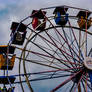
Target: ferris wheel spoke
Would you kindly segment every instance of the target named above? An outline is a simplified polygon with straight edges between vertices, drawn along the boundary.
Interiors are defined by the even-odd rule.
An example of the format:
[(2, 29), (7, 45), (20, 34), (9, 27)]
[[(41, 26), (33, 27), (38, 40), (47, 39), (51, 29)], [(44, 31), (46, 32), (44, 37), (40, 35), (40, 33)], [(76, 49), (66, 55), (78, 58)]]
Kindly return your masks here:
[[(56, 39), (51, 36), (51, 38), (57, 42), (61, 45), (60, 49), (63, 48), (66, 53), (66, 51), (69, 52), (69, 49), (64, 46), (65, 42), (63, 43), (59, 43)], [(58, 47), (57, 50), (59, 50)], [(68, 57), (68, 56), (67, 55), (67, 57)]]
[(25, 62), (28, 62), (39, 65), (52, 68), (57, 69), (61, 69), (59, 67), (61, 66), (58, 67), (46, 64), (41, 62), (37, 62), (37, 60), (31, 60), (18, 57), (15, 57), (18, 59), (25, 60)]
[[(41, 36), (41, 37), (52, 45), (56, 47), (57, 46), (45, 38)], [(58, 49), (59, 49), (59, 48), (58, 47)]]
[[(67, 53), (63, 50), (59, 48), (57, 48), (61, 51), (63, 51), (61, 52), (65, 54), (69, 56), (67, 57), (71, 56), (69, 57), (73, 57), (71, 55)], [(39, 36), (41, 37), (45, 40), (51, 44), (56, 47), (53, 43), (49, 41), (45, 38), (40, 35)], [(76, 60), (76, 59), (75, 58), (75, 60)], [(77, 61), (78, 61), (78, 60), (77, 59)]]
[[(62, 64), (68, 67), (71, 67), (67, 65), (70, 64), (76, 64), (74, 63), (73, 63), (70, 61), (65, 60), (56, 58), (57, 57), (54, 57), (46, 55), (36, 52), (30, 51), (34, 54), (38, 54), (36, 55), (44, 56), (50, 58), (52, 58), (53, 60), (53, 58), (58, 61), (61, 62), (62, 62)], [(63, 63), (63, 61), (64, 61), (64, 62)]]
[(65, 48), (63, 49), (69, 51), (68, 48), (67, 48), (64, 46), (65, 42), (64, 43), (60, 42), (50, 35), (50, 37), (60, 45), (62, 46), (59, 48)]
[(84, 74), (86, 73), (84, 72), (83, 72), (78, 82), (76, 88), (75, 86), (74, 92), (76, 92), (77, 87), (78, 88), (78, 92), (81, 92), (81, 85), (80, 84)]
[(88, 88), (92, 91), (92, 86), (91, 88), (90, 84), (87, 83)]
[(66, 74), (70, 75), (69, 74), (72, 76), (73, 74), (70, 73), (74, 72), (73, 73), (75, 72), (72, 70), (76, 69), (80, 69), (80, 67), (75, 68), (77, 67), (74, 68), (69, 68), (63, 69), (65, 68), (61, 69), (50, 70), (46, 71), (48, 70), (37, 72), (29, 73), (17, 75), (13, 75), (11, 76), (16, 76), (16, 77), (20, 76), (29, 75), (41, 75), (39, 74), (43, 75), (47, 75), (55, 73), (55, 75), (61, 75), (61, 73), (65, 74), (66, 71)]
[[(74, 69), (74, 68), (71, 68), (71, 69), (59, 69), (59, 70), (52, 70), (52, 71), (42, 71), (42, 72), (36, 72), (36, 73), (27, 73), (28, 74), (12, 75), (17, 77), (17, 76), (22, 76), (23, 77), (24, 75), (31, 75), (32, 76), (32, 75), (37, 75), (37, 77), (36, 78), (33, 78), (31, 77), (31, 80), (29, 79), (29, 81), (40, 81), (40, 80), (47, 80), (47, 79), (62, 78), (62, 77), (72, 76), (73, 74), (65, 74), (64, 72), (60, 72), (60, 71), (64, 71), (69, 73), (68, 71)], [(15, 83), (17, 83), (16, 81)], [(59, 72), (59, 73), (58, 72)], [(54, 74), (53, 74), (54, 73)], [(38, 75), (39, 75), (39, 76)], [(41, 76), (41, 77), (40, 77)], [(23, 81), (22, 81), (23, 82)], [(25, 81), (24, 82), (25, 82)]]
[[(45, 16), (47, 19), (51, 24), (57, 32), (66, 43), (67, 44), (68, 44), (71, 49), (75, 52), (68, 43), (65, 39), (59, 32), (55, 27), (46, 16)], [(78, 54), (77, 57), (79, 58)], [(80, 58), (80, 60), (81, 60), (81, 59)]]
[(75, 82), (73, 82), (73, 84), (69, 92), (73, 92), (73, 90), (75, 86)]
[(30, 81), (38, 81), (45, 80), (49, 80), (57, 78), (61, 78), (71, 76), (68, 74), (64, 75), (66, 74), (62, 75), (64, 74), (55, 76), (49, 75), (37, 78), (29, 80), (31, 79), (28, 80)]
[[(69, 44), (68, 43), (62, 35), (61, 33), (60, 35), (60, 33), (49, 20), (48, 20), (52, 25), (57, 32), (66, 43), (68, 45), (69, 45), (69, 46), (74, 52), (78, 58), (80, 58)], [(81, 60), (82, 59), (80, 59), (80, 60)], [(81, 62), (80, 61), (80, 63), (81, 63)]]
[[(74, 43), (76, 41), (72, 38), (71, 31), (70, 31), (70, 37), (68, 36), (69, 34), (65, 33), (67, 37), (67, 39), (69, 39), (69, 42), (71, 42), (70, 45), (72, 48), (75, 48), (78, 53), (78, 50)], [(71, 37), (71, 38), (70, 37)], [(75, 54), (75, 53), (74, 54)]]
[[(61, 37), (66, 43), (75, 54), (78, 58), (79, 58), (79, 57), (73, 49), (65, 39), (59, 32), (60, 31), (56, 30), (59, 34)], [(81, 60), (81, 59), (80, 58), (80, 60)], [(79, 62), (79, 61), (78, 60), (78, 62)], [(80, 63), (81, 63), (81, 62), (80, 61)]]
[[(56, 54), (60, 59), (62, 55), (62, 53), (58, 52), (58, 48), (57, 47), (55, 51), (44, 39), (44, 42), (50, 47), (48, 48), (44, 47), (40, 45), (39, 46), (44, 48), (45, 49), (53, 52), (53, 56), (54, 55)], [(59, 47), (62, 48), (62, 47), (63, 46)], [(50, 49), (49, 50), (49, 48), (50, 48)]]
[[(89, 80), (88, 79), (86, 80), (86, 78), (84, 76), (83, 81), (85, 83), (84, 86), (87, 86), (85, 87), (86, 92), (87, 92), (87, 89), (86, 89), (88, 87), (92, 91), (92, 87), (89, 79)], [(86, 82), (87, 81), (87, 82)]]
[[(67, 41), (68, 39), (70, 43), (70, 46), (78, 52), (76, 52), (78, 56), (79, 52), (79, 51), (75, 43), (74, 45), (74, 42), (77, 41), (73, 38), (75, 37), (72, 37), (72, 33), (70, 29), (68, 35), (67, 32), (64, 31), (64, 27), (63, 30), (63, 31), (66, 37), (67, 37)], [(75, 57), (76, 55), (71, 49), (71, 53), (72, 52)], [(69, 38), (69, 34), (70, 32), (70, 36)]]
[(76, 73), (75, 73), (67, 79), (64, 81), (59, 85), (50, 92), (54, 92), (66, 84), (74, 78), (78, 73), (82, 72), (82, 70), (80, 71)]
[[(38, 60), (28, 60), (28, 59), (23, 59), (24, 58), (16, 57), (17, 59), (25, 60), (25, 62), (35, 63), (34, 64), (42, 65), (47, 67), (55, 68), (55, 69), (59, 69), (59, 67), (62, 68), (62, 66), (59, 66), (60, 64), (57, 63), (52, 63), (55, 64), (56, 66), (48, 65), (48, 64), (46, 64), (46, 62), (48, 63), (48, 62), (52, 62), (46, 59), (46, 62), (45, 63), (42, 61), (39, 62)], [(64, 60), (63, 61), (68, 62)], [(56, 66), (58, 66), (57, 68)], [(48, 61), (48, 62), (47, 61)], [(58, 64), (58, 65), (57, 64)]]
[[(75, 35), (72, 27), (70, 21), (68, 21), (69, 24), (72, 32), (77, 45), (80, 51), (80, 55), (81, 55), (82, 59), (84, 59), (82, 52), (80, 49), (77, 39)], [(80, 61), (80, 56), (79, 58)], [(79, 29), (79, 31), (80, 31), (80, 30)]]
[[(78, 50), (74, 44), (73, 44), (75, 40), (73, 40), (72, 42), (71, 40), (71, 45), (73, 45), (77, 51), (78, 51)], [(70, 40), (70, 39), (67, 34), (66, 32), (66, 34), (67, 36), (69, 40)], [(66, 43), (65, 41), (64, 44)], [(56, 31), (55, 30), (55, 32), (56, 32)], [(70, 32), (71, 32), (71, 31), (70, 30)]]
[[(28, 80), (31, 82), (44, 80), (49, 80), (53, 79), (66, 77), (71, 76), (67, 74), (68, 75), (61, 75), (50, 77), (52, 76), (45, 76), (37, 78), (31, 79)], [(20, 81), (17, 81), (12, 84), (19, 84), (20, 82)], [(26, 80), (22, 80), (21, 82), (24, 83), (26, 82)]]
[[(48, 56), (49, 58), (51, 56), (52, 58), (56, 58), (54, 56), (45, 50), (39, 46), (37, 46), (39, 45), (33, 42), (32, 43), (34, 44), (39, 48), (43, 50), (45, 52), (50, 55), (50, 56)], [(42, 55), (43, 54), (37, 53), (34, 54), (38, 54)], [(43, 55), (43, 56), (47, 56), (47, 55)], [(68, 64), (67, 66), (69, 67)], [(60, 59), (56, 59), (58, 60)], [(32, 51), (31, 50), (31, 52), (32, 52)], [(59, 61), (59, 62), (60, 62), (61, 61)]]
[[(69, 62), (70, 64), (74, 64), (71, 62), (68, 61), (70, 60), (66, 61), (64, 59), (64, 62)], [(31, 53), (33, 51), (29, 51), (29, 50), (27, 51)], [(62, 58), (61, 60), (63, 60)], [(41, 46), (40, 45), (40, 47), (41, 47)], [(58, 54), (57, 53), (57, 55), (58, 55)], [(42, 56), (43, 56), (43, 55), (42, 54)], [(61, 58), (61, 57), (60, 56), (60, 58)]]
[[(88, 80), (87, 83), (87, 87), (92, 91), (91, 83), (90, 85), (88, 82)], [(85, 79), (84, 82), (86, 81)], [(87, 92), (87, 91), (86, 90), (86, 92)]]
[[(66, 52), (65, 48), (66, 49), (69, 51), (65, 46), (64, 47), (65, 41), (60, 48), (62, 48), (63, 47), (65, 52)], [(60, 58), (60, 56), (57, 52), (59, 49), (57, 47), (57, 51), (56, 49), (55, 54), (57, 54)], [(50, 46), (49, 45), (46, 41), (45, 41), (51, 49), (54, 49)], [(63, 55), (62, 52), (61, 55)], [(54, 38), (53, 37), (53, 39), (54, 39)], [(58, 41), (57, 40), (57, 42), (58, 42)], [(68, 58), (68, 55), (67, 56)]]
[[(75, 63), (77, 62), (75, 61), (77, 60), (75, 60), (73, 55), (74, 55), (72, 52), (72, 51), (69, 45), (68, 46), (68, 47), (73, 58), (72, 58)], [(63, 27), (62, 26), (63, 33), (67, 42), (68, 42), (68, 38), (67, 40), (66, 34)], [(75, 64), (76, 68), (78, 66)], [(70, 43), (68, 43), (68, 44), (69, 44)]]
[(85, 85), (83, 79), (81, 81), (83, 88), (84, 92), (86, 92)]
[[(70, 76), (72, 74), (67, 74), (62, 71), (63, 69), (60, 71), (54, 71), (56, 72), (52, 71), (47, 71), (47, 73), (45, 72), (38, 72), (38, 74), (36, 78), (31, 78), (30, 82), (31, 81), (35, 81), (48, 79), (52, 79), (62, 77), (60, 78)], [(67, 69), (64, 70), (67, 72)], [(35, 74), (35, 73), (34, 72), (34, 74)]]
[(58, 58), (54, 56), (54, 57), (51, 55), (49, 55), (37, 52), (33, 51), (31, 51), (31, 53), (36, 54), (42, 56), (48, 57), (49, 58), (53, 58), (57, 60), (59, 60), (72, 64), (77, 64), (71, 61), (65, 60), (61, 58)]

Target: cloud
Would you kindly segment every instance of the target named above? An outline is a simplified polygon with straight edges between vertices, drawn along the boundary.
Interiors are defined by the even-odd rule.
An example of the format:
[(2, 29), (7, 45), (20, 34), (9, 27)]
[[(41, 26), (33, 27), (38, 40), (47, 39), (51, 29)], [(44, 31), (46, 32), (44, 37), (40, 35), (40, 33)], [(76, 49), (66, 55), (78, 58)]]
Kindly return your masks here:
[[(12, 21), (17, 21), (17, 22), (20, 22), (23, 18), (27, 17), (29, 15), (30, 15), (33, 9), (40, 9), (40, 8), (44, 8), (44, 7), (58, 6), (58, 5), (68, 5), (68, 6), (79, 7), (81, 8), (89, 9), (90, 10), (92, 9), (92, 5), (91, 4), (92, 4), (92, 1), (91, 0), (0, 0), (0, 46), (2, 44), (3, 45), (3, 44), (7, 44), (10, 38), (10, 32), (11, 32), (10, 28)], [(41, 90), (40, 92), (42, 92), (42, 90), (44, 90), (45, 86), (47, 85), (48, 88), (48, 82), (46, 82), (46, 84), (44, 84), (44, 82), (41, 82), (41, 85), (39, 85), (39, 83), (36, 85), (35, 89), (37, 87), (37, 91), (38, 89)], [(40, 86), (42, 86), (43, 85), (44, 86), (43, 89), (40, 88)], [(32, 83), (34, 87), (35, 86), (35, 83)], [(17, 64), (15, 64), (17, 68)], [(38, 84), (39, 86), (37, 87)], [(17, 71), (15, 70), (15, 71)], [(30, 66), (31, 67), (31, 66)], [(33, 66), (32, 66), (33, 67)], [(43, 84), (44, 84), (44, 85)], [(50, 84), (49, 84), (50, 85)], [(18, 91), (17, 91), (18, 92)]]

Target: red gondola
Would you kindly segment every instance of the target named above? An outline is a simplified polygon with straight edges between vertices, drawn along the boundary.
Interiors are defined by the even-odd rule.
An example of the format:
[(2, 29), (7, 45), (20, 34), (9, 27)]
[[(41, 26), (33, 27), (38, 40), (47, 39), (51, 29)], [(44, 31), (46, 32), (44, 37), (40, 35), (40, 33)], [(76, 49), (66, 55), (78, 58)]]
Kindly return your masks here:
[(44, 30), (46, 26), (46, 17), (45, 19), (46, 12), (45, 11), (37, 10), (33, 10), (32, 15), (31, 13), (31, 17), (33, 17), (32, 21), (32, 25), (33, 29), (38, 30)]

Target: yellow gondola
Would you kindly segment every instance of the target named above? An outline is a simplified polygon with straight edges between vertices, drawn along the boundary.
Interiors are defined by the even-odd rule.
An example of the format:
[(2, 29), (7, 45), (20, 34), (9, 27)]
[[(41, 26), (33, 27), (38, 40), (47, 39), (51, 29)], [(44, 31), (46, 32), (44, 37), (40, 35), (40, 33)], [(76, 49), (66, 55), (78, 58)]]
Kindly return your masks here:
[(88, 17), (89, 17), (91, 13), (88, 11), (79, 11), (78, 15), (77, 13), (78, 20), (79, 21), (77, 21), (80, 28), (81, 29), (85, 29), (86, 27), (86, 23), (87, 25), (87, 29), (89, 29), (91, 25), (92, 18), (88, 19)]
[(87, 29), (89, 29), (92, 23), (92, 18), (90, 18), (90, 19), (86, 21), (87, 20), (83, 18), (83, 16), (81, 16), (81, 18), (77, 21), (80, 28), (82, 29), (86, 29), (86, 22), (87, 24)]
[[(3, 70), (7, 70), (7, 56), (2, 54), (0, 54), (0, 69)], [(17, 55), (13, 55), (12, 58), (8, 58), (8, 70), (12, 70), (13, 69), (16, 56)]]

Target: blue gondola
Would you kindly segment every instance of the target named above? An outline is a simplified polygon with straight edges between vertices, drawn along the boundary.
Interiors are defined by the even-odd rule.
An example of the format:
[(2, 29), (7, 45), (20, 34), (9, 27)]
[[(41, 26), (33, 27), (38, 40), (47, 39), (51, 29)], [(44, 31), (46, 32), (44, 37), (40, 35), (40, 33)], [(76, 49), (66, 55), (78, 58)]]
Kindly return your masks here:
[(69, 8), (61, 7), (56, 7), (56, 8), (53, 13), (54, 15), (55, 13), (55, 23), (58, 25), (65, 26), (68, 20), (68, 14), (66, 13), (68, 9)]
[(68, 14), (64, 15), (66, 16), (61, 16), (60, 12), (57, 12), (56, 16), (55, 17), (55, 21), (57, 25), (59, 25), (63, 26), (67, 23), (68, 19)]
[(9, 84), (9, 83), (13, 84), (16, 78), (14, 77), (16, 76), (0, 76), (0, 84)]

